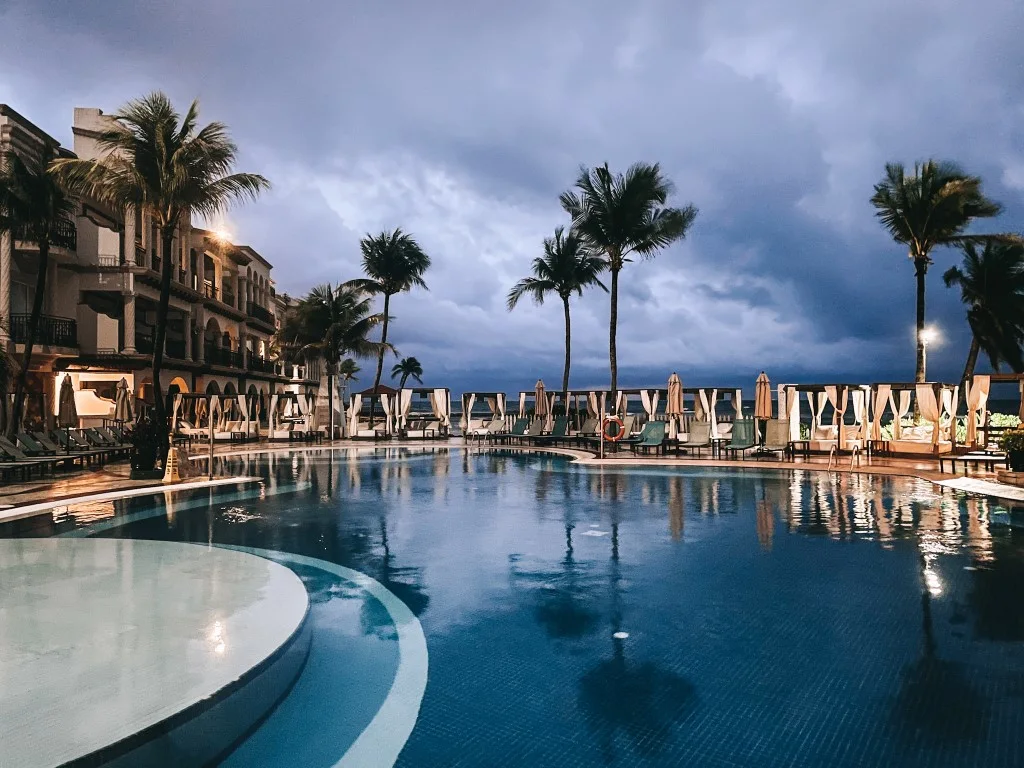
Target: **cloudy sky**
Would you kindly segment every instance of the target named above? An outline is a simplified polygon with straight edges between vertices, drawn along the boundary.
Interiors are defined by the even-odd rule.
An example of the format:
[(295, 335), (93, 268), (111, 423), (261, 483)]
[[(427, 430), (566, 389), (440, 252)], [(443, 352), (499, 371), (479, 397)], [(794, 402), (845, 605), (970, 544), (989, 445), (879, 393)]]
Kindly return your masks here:
[[(227, 121), (241, 148), (240, 169), (264, 173), (275, 188), (258, 202), (229, 212), (226, 228), (272, 261), (278, 289), (299, 295), (314, 284), (357, 276), (359, 237), (398, 226), (412, 232), (435, 261), (427, 279), (430, 290), (396, 298), (393, 339), (402, 354), (419, 357), (431, 383), (519, 390), (542, 375), (552, 385), (562, 374), (562, 315), (557, 302), (505, 312), (504, 297), (556, 226), (566, 221), (556, 197), (574, 181), (579, 165), (657, 160), (677, 186), (676, 203), (693, 202), (701, 211), (687, 240), (623, 272), (619, 335), (620, 385), (654, 384), (678, 369), (688, 385), (748, 382), (764, 367), (775, 380), (911, 378), (913, 371), (913, 272), (903, 249), (887, 239), (867, 202), (887, 160), (953, 159), (984, 178), (987, 191), (1007, 208), (993, 228), (1024, 231), (1024, 46), (1024, 5), (1013, 0), (862, 0), (840, 3), (813, 0), (575, 1), (501, 3), (348, 2), (243, 0), (79, 3), (0, 0), (0, 99), (69, 145), (73, 106), (95, 106), (111, 112), (131, 97), (162, 88), (182, 107), (199, 97), (203, 118)], [(929, 278), (929, 316), (942, 331), (943, 343), (930, 351), (929, 377), (958, 377), (968, 343), (962, 307), (940, 278), (957, 253), (940, 252)], [(574, 386), (607, 382), (607, 299), (595, 292), (574, 304)]]

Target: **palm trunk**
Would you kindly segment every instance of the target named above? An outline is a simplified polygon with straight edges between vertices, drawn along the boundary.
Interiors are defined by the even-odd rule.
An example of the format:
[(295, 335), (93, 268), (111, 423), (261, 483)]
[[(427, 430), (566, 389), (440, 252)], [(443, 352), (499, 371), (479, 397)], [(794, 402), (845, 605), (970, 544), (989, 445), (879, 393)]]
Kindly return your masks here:
[(925, 381), (926, 374), (925, 365), (925, 347), (923, 339), (923, 335), (925, 324), (925, 280), (928, 264), (927, 259), (915, 259), (916, 287), (916, 364), (915, 381), (919, 383)]
[[(161, 454), (165, 456), (168, 445), (169, 428), (160, 377), (162, 372), (172, 270), (172, 250), (174, 225), (161, 228), (162, 250), (160, 294), (157, 312), (152, 363), (152, 383), (154, 395), (154, 420), (157, 427)], [(126, 333), (134, 333), (135, 329), (126, 329)]]
[(973, 376), (980, 350), (980, 344), (977, 337), (972, 334), (972, 339), (961, 380), (960, 383), (960, 391), (964, 393), (967, 380)]
[(618, 278), (619, 270), (613, 266), (611, 270), (610, 303), (609, 346), (610, 373), (611, 379), (610, 385), (612, 402), (614, 403), (617, 391), (617, 360), (616, 343)]
[(569, 298), (564, 295), (563, 300), (565, 331), (565, 354), (562, 384), (562, 390), (563, 404), (565, 408), (565, 414), (567, 418), (569, 417), (568, 394), (571, 359), (571, 328)]
[(13, 439), (20, 426), (26, 391), (27, 381), (33, 350), (37, 337), (45, 295), (49, 256), (49, 241), (45, 238), (38, 243), (39, 253), (39, 259), (36, 286), (32, 309), (28, 324), (24, 350), (21, 367), (17, 377), (14, 403), (11, 418), (7, 426), (8, 437)]
[(400, 380), (400, 385), (399, 390), (404, 389), (407, 381), (408, 377), (409, 374), (403, 374)]
[(385, 293), (384, 298), (381, 348), (378, 354), (377, 368), (371, 398), (370, 419), (369, 428), (372, 430), (374, 426), (374, 417), (375, 411), (373, 397), (377, 396), (381, 378), (385, 353), (385, 345), (387, 340), (388, 324), (389, 316), (388, 318), (390, 294)]

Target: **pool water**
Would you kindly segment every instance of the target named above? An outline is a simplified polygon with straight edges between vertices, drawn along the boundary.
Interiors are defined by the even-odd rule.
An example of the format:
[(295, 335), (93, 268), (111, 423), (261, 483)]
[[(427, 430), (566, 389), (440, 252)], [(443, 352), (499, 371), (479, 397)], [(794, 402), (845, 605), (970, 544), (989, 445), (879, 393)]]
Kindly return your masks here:
[[(1024, 535), (1011, 511), (988, 499), (940, 490), (926, 481), (800, 471), (635, 467), (587, 469), (556, 456), (436, 449), (421, 451), (391, 448), (263, 454), (226, 460), (230, 471), (260, 476), (262, 483), (89, 504), (59, 510), (44, 534), (116, 536), (201, 542), (288, 553), (350, 568), (379, 582), (419, 619), (429, 660), (425, 691), (408, 741), (395, 747), (399, 766), (1024, 766)], [(312, 594), (313, 650), (299, 681), (277, 710), (226, 761), (226, 765), (334, 766), (385, 701), (406, 651), (396, 622), (379, 600), (336, 572), (284, 560), (303, 578)]]

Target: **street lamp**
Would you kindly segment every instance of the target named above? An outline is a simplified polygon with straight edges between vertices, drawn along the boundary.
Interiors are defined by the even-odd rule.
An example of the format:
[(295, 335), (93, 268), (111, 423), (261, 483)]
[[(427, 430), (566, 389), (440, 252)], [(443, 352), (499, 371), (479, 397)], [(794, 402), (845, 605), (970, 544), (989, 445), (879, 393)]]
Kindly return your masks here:
[(938, 342), (940, 337), (938, 331), (935, 327), (925, 327), (920, 332), (919, 337), (922, 347), (922, 360), (923, 364), (922, 366), (925, 380), (927, 380), (926, 368), (927, 364), (927, 352), (929, 344), (933, 344)]

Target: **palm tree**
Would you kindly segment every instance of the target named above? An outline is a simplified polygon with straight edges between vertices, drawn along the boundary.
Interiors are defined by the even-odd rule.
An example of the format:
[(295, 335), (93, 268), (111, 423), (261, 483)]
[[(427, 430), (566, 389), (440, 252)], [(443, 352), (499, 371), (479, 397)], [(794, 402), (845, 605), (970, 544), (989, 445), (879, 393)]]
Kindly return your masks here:
[(965, 243), (962, 247), (964, 258), (962, 268), (955, 266), (944, 272), (943, 279), (947, 287), (959, 286), (961, 299), (968, 308), (966, 316), (973, 335), (961, 381), (961, 386), (973, 375), (979, 352), (984, 351), (994, 369), (998, 370), (1001, 363), (1005, 363), (1015, 372), (1024, 371), (1024, 356), (1021, 349), (1024, 344), (1024, 244), (989, 242), (980, 251), (974, 243)]
[(399, 389), (404, 389), (406, 382), (410, 377), (422, 384), (423, 369), (416, 357), (408, 357), (400, 360), (391, 370), (391, 376), (393, 379), (401, 376)]
[(113, 115), (111, 128), (101, 133), (97, 139), (102, 155), (94, 160), (69, 159), (55, 161), (54, 168), (70, 186), (131, 215), (133, 210), (140, 210), (148, 215), (159, 231), (161, 246), (161, 272), (160, 295), (156, 318), (152, 371), (156, 422), (166, 444), (168, 430), (160, 376), (162, 368), (172, 271), (172, 242), (178, 226), (190, 227), (193, 214), (209, 218), (220, 213), (236, 200), (255, 198), (270, 185), (262, 175), (232, 172), (238, 151), (224, 124), (215, 121), (198, 129), (199, 106), (195, 100), (182, 118), (164, 93), (156, 92), (130, 102)]
[[(392, 232), (383, 232), (376, 236), (367, 235), (360, 242), (363, 268), (368, 278), (354, 280), (349, 282), (373, 294), (384, 296), (381, 342), (373, 388), (375, 394), (379, 389), (388, 332), (390, 298), (395, 294), (411, 290), (415, 286), (427, 288), (422, 276), (431, 264), (430, 258), (410, 235), (397, 228)], [(373, 410), (369, 427), (373, 426)]]
[(51, 246), (75, 247), (73, 239), (75, 204), (65, 187), (49, 169), (54, 156), (53, 148), (47, 148), (35, 159), (25, 159), (13, 151), (6, 153), (0, 177), (0, 233), (9, 232), (19, 240), (35, 243), (38, 249), (36, 286), (26, 332), (24, 352), (15, 385), (15, 397), (11, 417), (6, 426), (10, 437), (19, 429), (24, 403), (27, 377), (42, 315)]
[[(9, 419), (8, 407), (10, 403), (8, 397), (10, 384), (17, 370), (17, 364), (11, 356), (6, 344), (0, 344), (0, 434), (6, 432)], [(0, 322), (0, 328), (6, 331), (6, 327)]]
[(553, 238), (546, 238), (543, 243), (544, 255), (533, 260), (532, 265), (533, 276), (522, 279), (512, 288), (507, 297), (507, 306), (509, 311), (513, 310), (523, 296), (529, 294), (537, 305), (541, 305), (549, 294), (557, 294), (563, 305), (565, 336), (565, 355), (562, 382), (563, 401), (567, 406), (571, 358), (571, 339), (570, 298), (574, 292), (582, 297), (583, 289), (595, 285), (608, 292), (598, 276), (607, 267), (604, 259), (586, 248), (578, 236), (572, 230), (566, 235), (562, 227), (557, 227)]
[(611, 273), (610, 298), (609, 353), (612, 393), (617, 392), (617, 353), (616, 348), (618, 288), (619, 274), (633, 253), (643, 259), (654, 257), (658, 251), (683, 238), (697, 216), (697, 209), (689, 204), (682, 208), (664, 207), (674, 188), (672, 183), (662, 175), (659, 164), (636, 163), (623, 174), (613, 175), (606, 164), (592, 169), (583, 167), (575, 184), (576, 191), (567, 191), (560, 196), (561, 205), (571, 215), (573, 228), (588, 248), (602, 255)]
[(368, 336), (377, 325), (383, 322), (383, 315), (372, 313), (372, 297), (363, 290), (349, 283), (333, 286), (328, 283), (313, 288), (308, 295), (299, 302), (294, 312), (287, 318), (281, 329), (282, 345), (293, 349), (299, 359), (319, 358), (324, 361), (332, 401), (330, 406), (333, 436), (333, 377), (338, 374), (350, 380), (359, 369), (351, 360), (342, 360), (349, 355), (365, 358), (378, 354), (384, 344), (368, 340)]
[(908, 247), (908, 255), (914, 266), (916, 278), (916, 382), (923, 382), (925, 377), (925, 343), (922, 335), (925, 324), (925, 276), (932, 261), (931, 251), (938, 246), (958, 246), (967, 242), (987, 240), (994, 236), (965, 235), (965, 231), (975, 219), (995, 217), (1001, 210), (1001, 205), (983, 196), (980, 177), (968, 175), (953, 163), (929, 160), (923, 163), (915, 163), (911, 174), (899, 163), (888, 163), (885, 168), (885, 177), (875, 186), (871, 202), (876, 207), (876, 214), (895, 241)]

